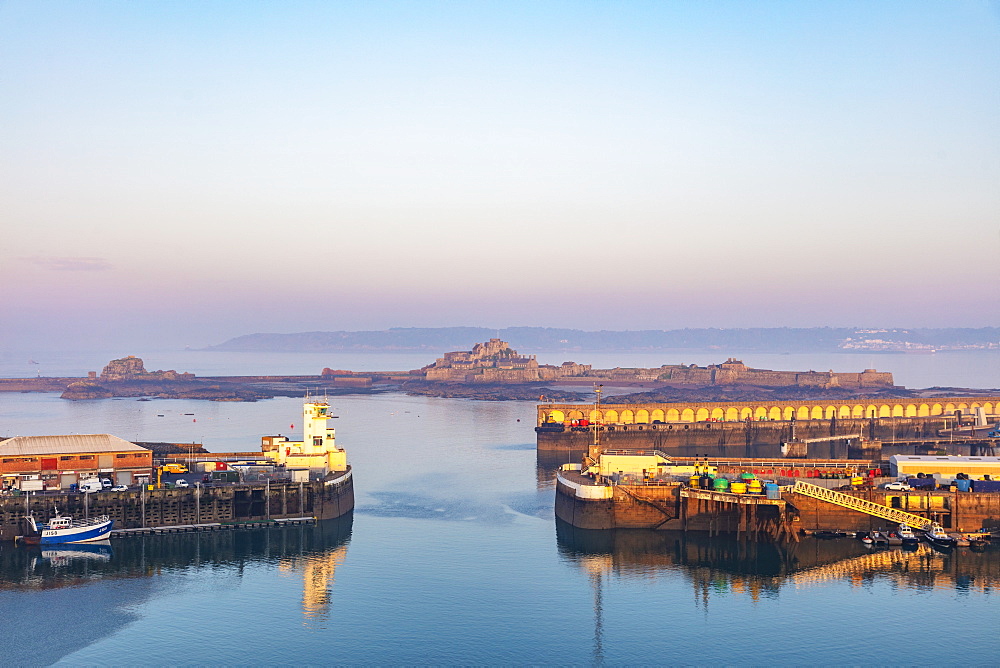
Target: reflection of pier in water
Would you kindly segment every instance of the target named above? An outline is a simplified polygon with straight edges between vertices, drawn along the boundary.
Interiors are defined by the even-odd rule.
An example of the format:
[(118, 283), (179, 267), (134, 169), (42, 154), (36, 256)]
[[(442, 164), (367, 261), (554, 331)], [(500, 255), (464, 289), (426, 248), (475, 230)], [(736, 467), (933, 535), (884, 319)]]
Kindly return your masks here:
[(964, 547), (941, 552), (921, 544), (915, 549), (872, 549), (853, 539), (824, 540), (807, 537), (799, 543), (781, 543), (746, 541), (681, 532), (644, 530), (584, 530), (557, 520), (557, 540), (560, 554), (568, 561), (576, 564), (596, 582), (606, 581), (612, 575), (641, 575), (651, 580), (672, 572), (682, 574), (690, 580), (699, 598), (706, 604), (711, 593), (746, 594), (755, 600), (764, 597), (776, 597), (782, 588), (814, 586), (835, 581), (845, 581), (857, 587), (880, 581), (889, 581), (902, 588), (947, 590), (988, 593), (1000, 585), (1000, 546), (991, 546), (984, 552), (974, 552)]
[(140, 579), (180, 570), (202, 567), (229, 567), (235, 576), (241, 577), (245, 568), (256, 563), (277, 563), (279, 571), (285, 574), (300, 574), (303, 579), (302, 611), (308, 617), (320, 616), (330, 604), (330, 592), (336, 568), (345, 558), (352, 530), (353, 513), (336, 519), (319, 521), (311, 525), (275, 527), (219, 532), (141, 536), (113, 540), (106, 553), (109, 558), (96, 558), (86, 546), (67, 546), (59, 550), (47, 550), (10, 544), (0, 545), (0, 590), (38, 590), (74, 587), (108, 579)]

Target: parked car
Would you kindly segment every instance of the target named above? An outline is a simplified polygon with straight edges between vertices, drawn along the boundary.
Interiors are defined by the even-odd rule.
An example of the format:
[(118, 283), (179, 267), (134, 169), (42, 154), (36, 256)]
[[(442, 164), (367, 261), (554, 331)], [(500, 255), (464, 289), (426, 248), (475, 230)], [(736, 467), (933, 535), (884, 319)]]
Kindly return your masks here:
[(189, 488), (190, 486), (188, 482), (184, 479), (178, 479), (173, 483), (176, 488)]
[(911, 491), (912, 487), (908, 484), (903, 482), (890, 482), (883, 485), (883, 489), (894, 491)]
[(128, 491), (128, 486), (123, 484), (118, 484), (118, 485), (111, 486), (110, 491), (114, 491), (118, 492), (123, 491)]

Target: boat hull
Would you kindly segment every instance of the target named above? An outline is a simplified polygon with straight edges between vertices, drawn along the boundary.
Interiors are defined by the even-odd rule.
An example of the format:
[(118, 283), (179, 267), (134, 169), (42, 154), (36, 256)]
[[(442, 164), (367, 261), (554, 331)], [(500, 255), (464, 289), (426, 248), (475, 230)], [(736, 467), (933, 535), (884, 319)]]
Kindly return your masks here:
[(106, 540), (109, 536), (115, 521), (110, 519), (105, 522), (88, 526), (51, 530), (47, 529), (43, 530), (38, 538), (38, 545), (46, 545), (76, 543), (85, 543)]

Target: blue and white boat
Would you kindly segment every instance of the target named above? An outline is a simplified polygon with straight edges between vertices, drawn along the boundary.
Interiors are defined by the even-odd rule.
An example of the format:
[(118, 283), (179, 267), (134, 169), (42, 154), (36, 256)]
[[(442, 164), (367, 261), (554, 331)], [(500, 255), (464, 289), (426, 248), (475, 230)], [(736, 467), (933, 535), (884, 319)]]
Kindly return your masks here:
[(910, 546), (917, 545), (919, 541), (918, 537), (906, 523), (900, 523), (897, 533), (904, 546)]
[(26, 520), (30, 534), (24, 537), (24, 543), (43, 545), (73, 543), (85, 543), (106, 540), (109, 536), (115, 522), (106, 515), (92, 518), (75, 520), (71, 517), (60, 515), (58, 509), (54, 509), (54, 515), (48, 523), (42, 524), (36, 523), (34, 517), (29, 515)]
[(924, 530), (924, 536), (927, 541), (933, 545), (940, 547), (953, 547), (957, 544), (955, 538), (947, 534), (941, 526), (935, 523), (931, 527)]

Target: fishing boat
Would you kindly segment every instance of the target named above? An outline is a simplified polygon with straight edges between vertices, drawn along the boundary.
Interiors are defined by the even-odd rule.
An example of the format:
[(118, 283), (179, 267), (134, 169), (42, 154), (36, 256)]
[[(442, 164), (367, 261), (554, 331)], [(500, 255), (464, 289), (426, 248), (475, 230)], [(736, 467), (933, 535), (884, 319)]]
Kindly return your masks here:
[(937, 524), (932, 524), (930, 528), (924, 530), (924, 538), (930, 543), (939, 547), (954, 547), (956, 543), (955, 539), (951, 536), (947, 534), (941, 526)]
[(74, 543), (85, 543), (106, 540), (111, 532), (114, 521), (105, 515), (87, 519), (75, 519), (60, 514), (56, 507), (54, 513), (48, 523), (38, 524), (32, 514), (24, 518), (27, 526), (27, 533), (22, 539), (24, 543), (41, 545)]
[(918, 537), (906, 523), (900, 523), (897, 532), (898, 537), (902, 540), (902, 545), (907, 546), (917, 545), (919, 541)]

